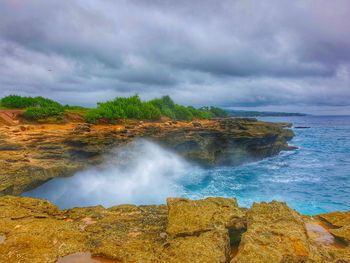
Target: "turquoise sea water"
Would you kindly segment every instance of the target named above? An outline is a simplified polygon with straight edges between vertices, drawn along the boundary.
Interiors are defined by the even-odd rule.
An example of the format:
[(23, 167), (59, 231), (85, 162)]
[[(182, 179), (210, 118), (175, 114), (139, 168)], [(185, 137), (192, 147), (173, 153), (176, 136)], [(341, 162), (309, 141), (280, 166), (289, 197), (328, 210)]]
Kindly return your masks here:
[(296, 135), (290, 144), (299, 147), (299, 150), (281, 153), (277, 156), (237, 167), (223, 167), (207, 170), (208, 176), (199, 184), (187, 186), (187, 197), (198, 198), (208, 195), (228, 196), (236, 196), (241, 206), (249, 206), (254, 202), (277, 200), (286, 201), (289, 206), (304, 214), (317, 214), (339, 210), (340, 211), (350, 210), (350, 116), (306, 116), (304, 117), (265, 117), (260, 119), (264, 121), (290, 122), (297, 126), (308, 126), (310, 129), (293, 129)]
[(57, 178), (23, 195), (46, 199), (56, 204), (61, 208), (102, 204), (106, 207), (122, 203), (149, 204), (154, 203), (165, 203), (165, 198), (169, 196), (181, 196), (196, 199), (212, 196), (237, 197), (239, 205), (249, 207), (254, 202), (277, 200), (286, 202), (291, 207), (302, 213), (311, 215), (335, 211), (343, 211), (350, 210), (350, 116), (305, 116), (303, 117), (265, 117), (260, 119), (264, 121), (290, 122), (297, 126), (309, 126), (309, 129), (293, 129), (297, 136), (289, 143), (300, 148), (296, 150), (283, 152), (276, 156), (252, 163), (248, 163), (237, 167), (220, 167), (209, 169), (204, 169), (191, 165), (173, 154), (149, 143), (142, 143), (126, 150), (124, 155), (133, 157), (127, 166), (114, 165), (102, 170), (97, 169), (81, 172), (70, 178)]

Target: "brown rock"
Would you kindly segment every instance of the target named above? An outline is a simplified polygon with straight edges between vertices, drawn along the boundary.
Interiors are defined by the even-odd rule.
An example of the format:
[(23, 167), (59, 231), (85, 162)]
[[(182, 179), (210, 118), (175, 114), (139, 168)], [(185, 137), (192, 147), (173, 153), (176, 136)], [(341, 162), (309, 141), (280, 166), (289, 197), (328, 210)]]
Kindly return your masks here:
[(89, 124), (79, 124), (74, 128), (74, 132), (78, 133), (85, 132), (90, 132), (91, 130), (91, 125)]
[(333, 235), (347, 243), (349, 246), (350, 244), (350, 225), (347, 225), (337, 229), (331, 229), (329, 230)]
[(169, 211), (169, 216), (168, 220), (167, 233), (172, 236), (187, 235), (192, 235), (211, 230), (227, 228), (244, 228), (245, 220), (245, 211), (239, 207), (236, 198), (231, 199), (216, 197), (217, 198), (210, 197), (203, 200), (197, 200), (193, 201), (185, 198), (168, 198), (167, 203)]
[(162, 253), (162, 262), (177, 263), (223, 263), (228, 262), (229, 257), (230, 243), (228, 235), (227, 230), (214, 230), (199, 234), (198, 236), (192, 236), (180, 237), (170, 240), (162, 246), (164, 247)]
[(254, 203), (247, 213), (247, 231), (243, 234), (241, 243), (240, 243), (237, 256), (232, 259), (231, 263), (246, 262), (258, 263), (302, 262), (324, 262), (324, 257), (320, 251), (309, 240), (302, 216), (294, 210), (291, 209), (284, 203), (273, 201), (270, 203), (261, 202), (260, 204)]
[(346, 212), (336, 212), (324, 214), (317, 215), (316, 217), (336, 227), (340, 227), (348, 225), (350, 225), (350, 211)]
[[(82, 252), (90, 252), (92, 256), (98, 256), (118, 262), (201, 263), (225, 263), (230, 261), (229, 255), (235, 256), (231, 262), (250, 263), (299, 262), (307, 263), (350, 262), (350, 246), (335, 246), (332, 241), (324, 243), (322, 239), (329, 238), (328, 234), (314, 227), (317, 222), (309, 217), (303, 216), (291, 209), (284, 203), (277, 202), (254, 204), (251, 209), (241, 211), (235, 199), (215, 198), (194, 201), (178, 198), (168, 199), (169, 215), (167, 205), (149, 206), (119, 205), (106, 209), (101, 206), (61, 210), (47, 201), (21, 197), (5, 196), (0, 198), (0, 262), (43, 262), (54, 263), (60, 258)], [(239, 218), (239, 222), (246, 222), (247, 232), (244, 233), (236, 257), (234, 252), (230, 253), (238, 227), (242, 223), (231, 223)], [(164, 232), (169, 229), (175, 235), (168, 235)], [(307, 232), (305, 221), (309, 226)]]

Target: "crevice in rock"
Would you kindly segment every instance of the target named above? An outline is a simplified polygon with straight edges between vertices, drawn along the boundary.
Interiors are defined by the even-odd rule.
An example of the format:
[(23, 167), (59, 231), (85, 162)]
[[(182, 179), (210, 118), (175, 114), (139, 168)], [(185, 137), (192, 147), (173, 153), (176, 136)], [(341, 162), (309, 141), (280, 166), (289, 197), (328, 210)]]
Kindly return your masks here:
[(190, 236), (194, 236), (198, 237), (202, 234), (210, 231), (213, 231), (213, 229), (208, 229), (210, 230), (203, 230), (187, 233), (181, 233), (174, 235), (172, 235), (172, 238), (181, 238)]
[(243, 233), (245, 233), (247, 229), (245, 228), (236, 229), (234, 228), (229, 228), (228, 230), (230, 242), (230, 259), (234, 258), (238, 253), (238, 249)]

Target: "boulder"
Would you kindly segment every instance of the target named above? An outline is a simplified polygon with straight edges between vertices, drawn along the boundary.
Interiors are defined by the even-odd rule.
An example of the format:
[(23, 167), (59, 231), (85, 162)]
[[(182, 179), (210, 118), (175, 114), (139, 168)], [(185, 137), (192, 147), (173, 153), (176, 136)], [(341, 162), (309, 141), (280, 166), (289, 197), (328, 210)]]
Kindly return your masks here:
[(232, 259), (231, 263), (238, 263), (242, 262), (249, 263), (269, 263), (292, 262), (324, 262), (324, 257), (313, 243), (309, 239), (302, 216), (294, 210), (288, 207), (285, 203), (273, 201), (269, 203), (262, 202), (261, 204), (254, 203), (247, 213), (247, 231), (242, 235), (242, 239), (238, 249), (238, 255)]

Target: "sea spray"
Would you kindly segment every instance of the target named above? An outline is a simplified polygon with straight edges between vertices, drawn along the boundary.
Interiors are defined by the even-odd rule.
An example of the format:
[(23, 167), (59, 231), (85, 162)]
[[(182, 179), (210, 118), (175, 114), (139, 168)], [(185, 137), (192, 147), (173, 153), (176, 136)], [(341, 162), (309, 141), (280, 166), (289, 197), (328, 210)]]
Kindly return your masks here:
[(140, 139), (126, 146), (116, 148), (106, 157), (101, 168), (95, 168), (79, 172), (72, 177), (68, 178), (56, 178), (37, 188), (32, 191), (25, 193), (24, 196), (46, 199), (57, 205), (61, 208), (69, 208), (77, 206), (87, 206), (102, 205), (106, 207), (124, 203), (139, 204), (154, 204), (165, 203), (167, 197), (172, 196), (180, 196), (184, 195), (184, 186), (193, 183), (201, 178), (201, 169), (192, 165), (176, 154), (144, 139)]

